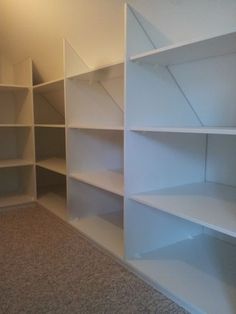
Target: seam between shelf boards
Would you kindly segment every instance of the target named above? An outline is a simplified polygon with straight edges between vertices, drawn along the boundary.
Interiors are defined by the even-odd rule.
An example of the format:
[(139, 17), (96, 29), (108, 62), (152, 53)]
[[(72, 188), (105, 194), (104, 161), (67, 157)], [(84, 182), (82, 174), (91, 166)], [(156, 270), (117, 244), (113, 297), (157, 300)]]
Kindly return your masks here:
[(147, 32), (143, 25), (142, 24), (139, 20), (132, 7), (130, 6), (129, 5), (130, 10), (132, 13), (137, 22), (143, 31), (147, 38), (150, 42), (154, 49), (158, 49), (157, 48), (154, 42)]
[(199, 122), (201, 126), (205, 126), (204, 125), (201, 120), (197, 113), (191, 104), (191, 103), (188, 98), (184, 92), (182, 88), (178, 82), (176, 78), (170, 69), (169, 66), (166, 66), (166, 68), (168, 72), (171, 76), (177, 86), (184, 98), (187, 102), (187, 103), (191, 109), (195, 116)]

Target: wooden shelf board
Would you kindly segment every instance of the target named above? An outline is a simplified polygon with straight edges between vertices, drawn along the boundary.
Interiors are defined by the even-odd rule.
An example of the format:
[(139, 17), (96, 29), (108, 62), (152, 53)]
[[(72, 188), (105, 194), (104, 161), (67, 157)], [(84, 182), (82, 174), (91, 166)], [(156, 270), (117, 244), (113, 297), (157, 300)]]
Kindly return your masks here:
[(68, 214), (66, 200), (66, 188), (64, 187), (50, 187), (52, 188), (48, 187), (46, 189), (40, 192), (37, 200), (39, 204), (50, 211), (64, 220), (68, 220)]
[(152, 50), (148, 52), (139, 54), (131, 57), (130, 60), (132, 61), (150, 64), (153, 65), (157, 64), (165, 66), (170, 66), (175, 64), (179, 64), (199, 60), (205, 58), (214, 57), (223, 55), (227, 54), (231, 54), (236, 52), (236, 32), (232, 32), (214, 37), (191, 41), (178, 44), (174, 44), (169, 46), (157, 49)]
[(181, 133), (191, 133), (206, 134), (210, 134), (229, 135), (236, 135), (236, 126), (235, 128), (227, 127), (143, 127), (139, 128), (133, 127), (129, 129), (130, 131), (139, 132), (162, 132)]
[(8, 159), (6, 160), (0, 160), (0, 168), (2, 168), (17, 167), (24, 166), (33, 165), (33, 162), (29, 160), (19, 159)]
[(13, 195), (9, 195), (2, 197), (0, 197), (0, 207), (2, 208), (11, 206), (15, 206), (29, 203), (34, 202), (34, 197), (28, 195), (20, 194), (11, 194)]
[(95, 125), (91, 126), (74, 125), (69, 125), (68, 127), (72, 129), (86, 129), (91, 130), (89, 129), (94, 130), (92, 129), (97, 130), (106, 130), (110, 131), (108, 130), (115, 131), (124, 131), (124, 127), (122, 126), (93, 126)]
[(51, 158), (50, 158), (42, 160), (36, 162), (36, 165), (51, 171), (64, 175), (66, 175), (66, 163), (65, 159), (53, 157)]
[(235, 270), (236, 252), (232, 245), (224, 241), (205, 235), (200, 235), (191, 239), (187, 239), (149, 253), (141, 255), (141, 259), (137, 260), (129, 260), (128, 264), (157, 288), (162, 291), (171, 298), (187, 308), (192, 313), (234, 313), (236, 306), (236, 275)]
[(193, 184), (185, 185), (154, 191), (147, 193), (131, 196), (132, 199), (140, 203), (165, 212), (182, 218), (231, 236), (236, 238), (236, 188), (224, 185), (212, 183), (195, 183)]
[(71, 174), (70, 177), (77, 180), (94, 186), (113, 193), (122, 196), (124, 195), (123, 173), (107, 170), (104, 171), (85, 172), (75, 173)]
[(37, 127), (48, 128), (65, 128), (65, 125), (63, 124), (36, 124), (33, 126)]
[(0, 91), (3, 92), (10, 92), (14, 91), (18, 92), (17, 91), (27, 90), (30, 88), (27, 86), (18, 85), (10, 84), (0, 84)]
[(59, 90), (64, 89), (64, 79), (62, 78), (60, 79), (51, 81), (43, 83), (33, 86), (34, 93), (35, 92), (40, 93), (53, 91), (55, 90)]
[[(90, 239), (107, 250), (112, 254), (120, 259), (123, 258), (124, 254), (123, 233), (123, 229), (119, 226), (120, 220), (120, 216), (121, 216), (119, 212), (115, 212), (113, 213), (109, 213), (109, 218), (105, 217), (107, 215), (96, 216), (92, 216), (80, 219), (75, 219), (71, 221), (71, 224), (83, 234)], [(117, 220), (117, 223), (114, 222)]]

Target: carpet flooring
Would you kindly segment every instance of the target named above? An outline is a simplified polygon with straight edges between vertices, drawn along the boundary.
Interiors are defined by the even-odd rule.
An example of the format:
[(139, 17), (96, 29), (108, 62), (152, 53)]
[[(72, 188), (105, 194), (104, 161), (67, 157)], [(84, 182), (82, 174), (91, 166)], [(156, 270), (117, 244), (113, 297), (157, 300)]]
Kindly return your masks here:
[(81, 236), (79, 232), (43, 208), (25, 208), (5, 211), (0, 213), (0, 314), (16, 314), (71, 313), (93, 314), (104, 313), (110, 314), (115, 313), (179, 313), (188, 313), (128, 271), (108, 255), (101, 251)]

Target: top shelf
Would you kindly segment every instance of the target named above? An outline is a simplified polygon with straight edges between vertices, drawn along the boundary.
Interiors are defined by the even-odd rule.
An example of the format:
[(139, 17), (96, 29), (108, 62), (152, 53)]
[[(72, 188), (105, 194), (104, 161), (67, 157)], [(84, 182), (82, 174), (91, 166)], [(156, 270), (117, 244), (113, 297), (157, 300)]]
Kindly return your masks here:
[(62, 78), (60, 79), (36, 85), (33, 88), (34, 92), (41, 93), (53, 91), (58, 90), (63, 90), (64, 88), (64, 79)]
[(69, 77), (70, 79), (77, 80), (90, 81), (94, 81), (107, 80), (123, 76), (124, 74), (124, 63), (122, 62), (114, 64), (113, 64), (97, 68), (81, 74), (77, 74)]
[(235, 53), (236, 51), (236, 32), (232, 32), (218, 36), (189, 42), (184, 42), (180, 44), (176, 44), (165, 47), (159, 49), (155, 49), (148, 52), (136, 55), (131, 57), (130, 60), (136, 62), (145, 63), (153, 65), (158, 64), (164, 66), (169, 66), (177, 64), (185, 63), (211, 57), (215, 57), (223, 55)]

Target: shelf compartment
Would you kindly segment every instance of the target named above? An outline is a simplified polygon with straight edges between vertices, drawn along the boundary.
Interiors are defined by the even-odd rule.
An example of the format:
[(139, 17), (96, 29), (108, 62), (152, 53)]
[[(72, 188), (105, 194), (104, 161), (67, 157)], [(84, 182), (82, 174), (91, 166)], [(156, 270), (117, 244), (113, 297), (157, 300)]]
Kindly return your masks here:
[(207, 58), (220, 56), (228, 54), (232, 54), (236, 52), (236, 32), (232, 32), (214, 37), (197, 40), (175, 44), (165, 47), (157, 49), (152, 50), (148, 52), (139, 54), (130, 58), (131, 61), (146, 63), (153, 65), (157, 64), (167, 66), (189, 62), (191, 62), (202, 59)]
[(23, 125), (21, 126), (28, 125), (32, 125), (33, 121), (33, 114), (31, 100), (31, 91), (27, 89), (9, 87), (0, 88), (1, 93), (0, 94), (0, 125)]
[(65, 159), (59, 158), (48, 158), (50, 159), (41, 160), (36, 163), (36, 165), (41, 167), (52, 171), (63, 175), (66, 175), (66, 163)]
[[(59, 160), (65, 160), (65, 128), (35, 128), (35, 135), (36, 157), (36, 162), (42, 163), (46, 159), (47, 166), (50, 166), (57, 170), (58, 162), (60, 163), (59, 170), (64, 172), (64, 163)], [(56, 166), (55, 164), (56, 161)]]
[(124, 189), (123, 174), (120, 172), (118, 172), (106, 170), (107, 171), (100, 171), (75, 173), (70, 175), (70, 177), (85, 183), (90, 184), (94, 186), (116, 194), (122, 196), (124, 195)]
[(65, 116), (64, 93), (64, 80), (59, 80), (37, 85), (33, 87), (34, 99), (34, 114), (35, 124), (47, 125), (65, 125)]
[[(127, 126), (130, 130), (134, 128), (147, 129), (164, 128), (168, 129), (173, 128), (185, 128), (200, 133), (200, 128), (203, 132), (223, 132), (228, 134), (232, 131), (235, 135), (236, 119), (236, 92), (234, 84), (236, 77), (236, 54), (232, 53), (212, 58), (208, 58), (196, 61), (166, 67), (158, 66), (154, 67), (147, 64), (139, 64), (128, 61), (127, 68), (127, 92), (126, 96), (128, 105), (127, 108)], [(220, 77), (217, 73), (221, 73)]]
[(72, 225), (90, 239), (101, 246), (112, 254), (121, 259), (123, 255), (123, 199), (122, 197), (76, 180), (70, 177), (68, 183), (69, 187), (68, 203), (72, 218)]
[(236, 256), (235, 249), (236, 241), (230, 237), (223, 237), (218, 233), (179, 218), (145, 206), (129, 200), (127, 210), (127, 230), (129, 239), (127, 239), (127, 251), (129, 251), (129, 264), (144, 277), (161, 291), (183, 306), (192, 313), (234, 313), (236, 306), (235, 298), (236, 294), (236, 285), (235, 266)]
[(1, 129), (0, 135), (0, 145), (3, 149), (0, 150), (0, 167), (19, 165), (24, 165), (29, 164), (34, 162), (33, 134), (32, 128), (22, 128), (8, 127)]
[(1, 184), (0, 189), (0, 208), (11, 206), (19, 205), (29, 203), (35, 201), (34, 190), (34, 171), (33, 166), (22, 166), (22, 167), (0, 168), (0, 180)]
[(122, 171), (123, 167), (123, 132), (100, 130), (89, 130), (69, 129), (67, 138), (68, 142), (68, 152), (73, 150), (73, 154), (69, 154), (68, 159), (68, 170), (70, 174), (74, 174), (93, 173), (100, 173), (108, 171)]
[(198, 183), (174, 187), (132, 196), (132, 199), (140, 203), (157, 209), (196, 223), (231, 236), (236, 238), (236, 187), (232, 187), (223, 185), (205, 182), (207, 183)]
[(66, 89), (68, 105), (68, 118), (69, 124), (73, 125), (83, 126), (91, 128), (101, 128), (107, 129), (112, 128), (120, 128), (123, 124), (124, 82), (123, 65), (117, 65), (89, 72), (91, 73), (82, 74), (71, 79), (67, 80)]
[(47, 169), (37, 167), (37, 200), (40, 205), (49, 210), (64, 220), (68, 219), (67, 203), (66, 188), (66, 180), (65, 176), (46, 170)]

